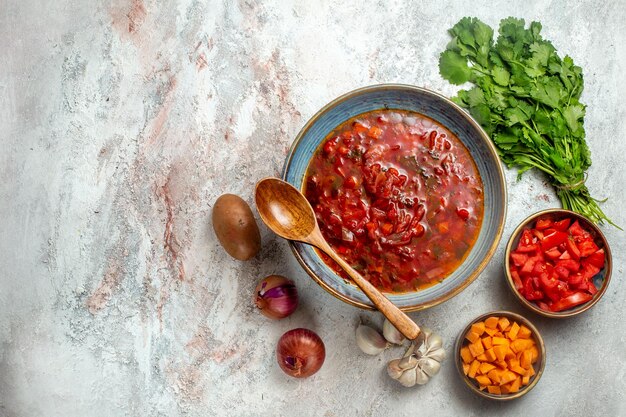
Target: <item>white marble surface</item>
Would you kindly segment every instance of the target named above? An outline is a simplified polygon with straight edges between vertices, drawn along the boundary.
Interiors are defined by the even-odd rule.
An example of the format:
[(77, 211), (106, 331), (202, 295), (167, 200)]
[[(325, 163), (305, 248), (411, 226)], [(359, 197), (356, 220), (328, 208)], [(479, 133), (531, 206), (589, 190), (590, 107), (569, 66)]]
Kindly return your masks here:
[[(438, 76), (437, 57), (449, 39), (446, 30), (467, 14), (494, 26), (508, 14), (542, 21), (545, 36), (584, 68), (587, 136), (594, 160), (587, 183), (594, 196), (610, 198), (602, 207), (619, 225), (626, 226), (623, 191), (626, 124), (624, 74), (626, 70), (626, 3), (594, 0), (535, 2), (516, 0), (479, 2), (347, 1), (151, 1), (147, 0), (69, 1), (0, 0), (0, 267), (0, 416), (340, 416), (465, 415), (556, 416), (625, 415), (626, 367), (623, 266), (626, 248), (623, 232), (604, 226), (615, 256), (614, 278), (602, 302), (581, 317), (559, 322), (531, 317), (546, 338), (548, 361), (543, 378), (529, 396), (509, 404), (495, 404), (476, 398), (459, 382), (451, 359), (429, 386), (406, 390), (387, 378), (382, 367), (397, 351), (370, 358), (358, 352), (351, 334), (360, 316), (381, 324), (378, 314), (361, 312), (329, 296), (300, 269), (285, 244), (262, 227), (264, 249), (256, 259), (244, 263), (231, 260), (218, 245), (210, 226), (211, 205), (221, 193), (237, 193), (252, 203), (252, 186), (258, 178), (279, 173), (287, 150), (300, 127), (326, 102), (356, 87), (383, 82), (400, 82), (424, 86), (451, 96), (457, 90)], [(506, 288), (502, 271), (503, 241), (491, 264), (471, 286), (448, 302), (411, 317), (443, 334), (448, 348), (467, 321), (484, 312), (502, 308), (525, 313)], [(275, 365), (274, 346), (282, 332), (302, 325), (313, 329), (326, 341), (327, 361), (319, 373), (306, 380), (289, 379)], [(298, 311), (287, 319), (274, 323), (254, 311), (250, 296), (259, 277), (277, 272), (295, 278), (303, 300)], [(508, 172), (510, 208), (504, 238), (532, 211), (559, 205), (542, 177), (528, 174), (520, 183)]]

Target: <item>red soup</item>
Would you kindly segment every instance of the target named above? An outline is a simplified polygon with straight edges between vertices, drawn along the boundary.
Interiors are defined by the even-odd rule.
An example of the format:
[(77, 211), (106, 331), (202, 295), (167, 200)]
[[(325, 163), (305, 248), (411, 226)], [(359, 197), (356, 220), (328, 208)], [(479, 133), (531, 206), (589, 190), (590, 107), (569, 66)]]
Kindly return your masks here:
[[(306, 174), (305, 194), (315, 211), (322, 233), (333, 249), (381, 291), (401, 293), (425, 288), (443, 280), (464, 260), (478, 236), (483, 216), (483, 187), (478, 171), (468, 151), (458, 138), (437, 122), (418, 113), (395, 110), (378, 110), (362, 114), (341, 124), (326, 138), (312, 158)], [(347, 278), (338, 265), (322, 254), (324, 261), (340, 275)]]

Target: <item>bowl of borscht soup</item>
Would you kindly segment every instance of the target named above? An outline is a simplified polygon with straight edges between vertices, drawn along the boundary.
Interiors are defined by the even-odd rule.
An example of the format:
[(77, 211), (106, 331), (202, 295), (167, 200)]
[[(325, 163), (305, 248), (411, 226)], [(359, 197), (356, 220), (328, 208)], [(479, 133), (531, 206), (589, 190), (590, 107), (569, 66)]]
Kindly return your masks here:
[[(314, 209), (322, 234), (335, 251), (402, 310), (415, 311), (434, 306), (458, 294), (478, 276), (492, 256), (501, 237), (506, 214), (506, 186), (504, 174), (495, 149), (488, 136), (466, 112), (444, 96), (426, 89), (408, 85), (385, 84), (366, 87), (350, 92), (332, 101), (311, 118), (296, 137), (284, 165), (283, 178), (302, 191)], [(315, 281), (335, 297), (361, 308), (373, 309), (372, 303), (331, 259), (311, 246), (296, 242), (289, 242), (300, 264)]]

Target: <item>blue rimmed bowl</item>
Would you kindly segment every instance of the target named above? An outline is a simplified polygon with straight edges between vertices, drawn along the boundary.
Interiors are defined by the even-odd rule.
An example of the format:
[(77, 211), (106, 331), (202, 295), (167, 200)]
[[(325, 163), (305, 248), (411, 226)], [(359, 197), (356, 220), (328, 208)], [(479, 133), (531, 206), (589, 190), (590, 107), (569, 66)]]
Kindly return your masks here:
[[(485, 132), (464, 110), (442, 95), (419, 87), (395, 84), (385, 84), (361, 88), (348, 93), (330, 102), (311, 118), (298, 134), (287, 157), (282, 178), (303, 191), (305, 177), (310, 160), (327, 135), (343, 122), (365, 112), (382, 109), (396, 109), (416, 112), (435, 120), (456, 135), (468, 149), (475, 162), (482, 180), (484, 189), (484, 216), (478, 238), (465, 260), (454, 272), (441, 282), (424, 290), (399, 294), (386, 294), (391, 301), (404, 311), (415, 311), (425, 309), (446, 301), (463, 290), (479, 275), (493, 255), (501, 237), (506, 215), (507, 198), (505, 177), (494, 146)], [(352, 305), (366, 309), (374, 309), (373, 305), (361, 290), (334, 273), (311, 246), (297, 242), (290, 242), (294, 255), (305, 270), (317, 283), (334, 296)]]

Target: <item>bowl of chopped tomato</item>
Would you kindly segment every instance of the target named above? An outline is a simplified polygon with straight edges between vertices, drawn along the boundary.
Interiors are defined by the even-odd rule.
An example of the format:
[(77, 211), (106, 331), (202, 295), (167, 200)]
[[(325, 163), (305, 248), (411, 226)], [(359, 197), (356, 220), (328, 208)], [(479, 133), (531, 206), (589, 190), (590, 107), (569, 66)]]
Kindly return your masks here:
[(505, 401), (516, 399), (526, 394), (536, 386), (544, 371), (546, 360), (545, 344), (537, 328), (526, 318), (518, 314), (507, 311), (494, 311), (480, 316), (469, 323), (460, 333), (455, 344), (455, 364), (460, 376), (468, 388), (478, 395), (492, 400)]
[(513, 292), (522, 304), (539, 314), (553, 318), (566, 318), (582, 313), (597, 303), (605, 292), (610, 281), (612, 268), (612, 256), (607, 240), (599, 228), (584, 216), (568, 210), (558, 209), (550, 209), (533, 214), (522, 222), (513, 233), (507, 245), (505, 265), (507, 281)]
[[(366, 87), (350, 92), (332, 101), (311, 118), (296, 137), (285, 163), (283, 178), (303, 192), (313, 209), (322, 234), (331, 247), (347, 262), (403, 311), (416, 311), (436, 305), (459, 293), (477, 277), (495, 252), (502, 233), (506, 212), (506, 182), (496, 150), (488, 136), (468, 113), (440, 94), (416, 86), (388, 84)], [(294, 255), (305, 270), (316, 282), (335, 297), (360, 308), (373, 309), (372, 303), (332, 260), (305, 243), (290, 242)]]

